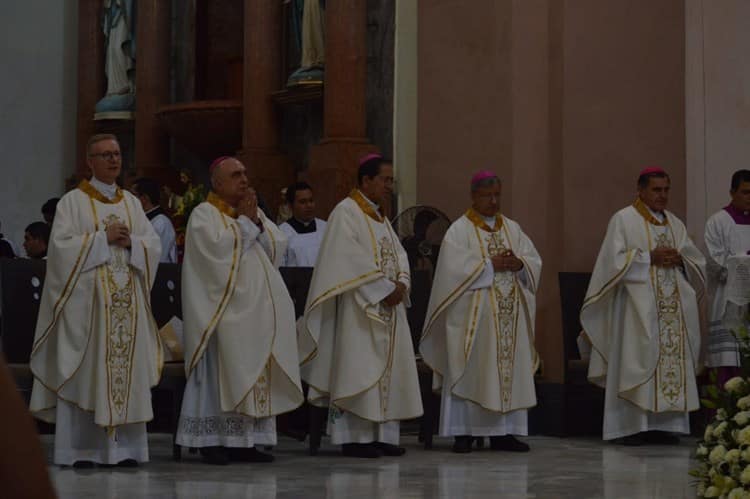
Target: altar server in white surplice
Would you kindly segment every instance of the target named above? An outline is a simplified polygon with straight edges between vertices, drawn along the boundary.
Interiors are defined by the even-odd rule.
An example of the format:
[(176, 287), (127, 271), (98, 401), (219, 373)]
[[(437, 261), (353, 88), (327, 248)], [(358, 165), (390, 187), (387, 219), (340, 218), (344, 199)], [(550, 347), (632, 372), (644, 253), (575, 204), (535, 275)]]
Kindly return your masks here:
[(49, 243), (46, 275), (31, 358), (34, 381), (30, 409), (38, 418), (56, 423), (54, 457), (55, 464), (89, 467), (96, 463), (132, 466), (149, 460), (145, 423), (153, 418), (150, 389), (159, 382), (163, 359), (161, 345), (149, 303), (150, 293), (161, 252), (160, 240), (145, 215), (138, 200), (115, 183), (121, 169), (120, 146), (113, 135), (95, 135), (87, 144), (87, 162), (93, 174), (90, 181), (84, 181), (59, 201)]
[(633, 205), (618, 211), (611, 219), (594, 269), (581, 313), (581, 322), (585, 334), (593, 346), (588, 375), (590, 381), (605, 388), (603, 439), (608, 440), (624, 437), (625, 445), (639, 445), (645, 443), (676, 443), (679, 439), (670, 433), (689, 433), (688, 412), (699, 408), (696, 380), (700, 349), (700, 327), (698, 301), (703, 298), (705, 283), (705, 260), (688, 236), (684, 224), (674, 215), (666, 210), (671, 179), (660, 167), (643, 169), (638, 180), (638, 197)]
[(221, 157), (211, 165), (212, 190), (206, 201), (192, 211), (187, 227), (185, 253), (182, 270), (182, 298), (184, 321), (185, 363), (187, 381), (176, 442), (183, 446), (200, 448), (205, 462), (225, 465), (231, 460), (258, 462), (271, 462), (274, 456), (258, 451), (256, 445), (276, 445), (275, 416), (296, 409), (304, 400), (301, 387), (293, 303), (277, 269), (286, 247), (286, 238), (258, 207), (257, 196), (248, 184), (245, 167), (235, 158)]
[(289, 243), (282, 264), (287, 267), (314, 267), (326, 227), (326, 222), (315, 217), (315, 205), (313, 191), (310, 185), (304, 182), (297, 182), (286, 189), (286, 200), (292, 211), (292, 217), (278, 227), (287, 235)]
[(517, 223), (500, 214), (501, 182), (493, 172), (481, 171), (471, 179), (472, 207), (449, 228), (442, 243), (420, 348), (424, 360), (434, 371), (433, 387), (442, 392), (440, 435), (455, 437), (453, 452), (466, 453), (471, 451), (472, 436), (490, 436), (491, 449), (523, 452), (530, 449), (512, 435), (527, 435), (527, 409), (536, 405), (534, 375), (538, 362), (534, 344), (535, 297), (541, 272), (542, 261), (534, 246)]
[(719, 368), (719, 377), (718, 381), (722, 384), (731, 377), (740, 374), (737, 369), (740, 365), (740, 358), (737, 343), (731, 332), (723, 324), (726, 306), (726, 296), (725, 289), (728, 273), (727, 264), (730, 257), (750, 255), (750, 170), (738, 170), (732, 175), (730, 191), (731, 203), (707, 219), (705, 230), (705, 243), (708, 251), (707, 268), (709, 294), (712, 298), (709, 320), (709, 331), (706, 366)]
[(391, 196), (394, 166), (378, 155), (368, 155), (360, 161), (357, 189), (335, 207), (330, 217), (313, 276), (305, 312), (300, 324), (300, 343), (303, 379), (310, 385), (308, 399), (314, 405), (330, 408), (328, 432), (334, 444), (341, 444), (344, 455), (375, 458), (383, 455), (400, 456), (406, 451), (399, 446), (399, 420), (418, 418), (422, 410), (414, 352), (405, 309), (410, 280), (407, 256), (389, 222), (379, 209)]

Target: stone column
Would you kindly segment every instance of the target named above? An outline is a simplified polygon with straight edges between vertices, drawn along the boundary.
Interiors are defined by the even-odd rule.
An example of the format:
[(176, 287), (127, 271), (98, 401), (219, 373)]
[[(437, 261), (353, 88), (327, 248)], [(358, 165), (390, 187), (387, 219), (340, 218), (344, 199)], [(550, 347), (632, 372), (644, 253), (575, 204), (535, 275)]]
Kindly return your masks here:
[(97, 132), (93, 120), (96, 102), (103, 97), (106, 90), (106, 81), (104, 71), (104, 54), (105, 50), (104, 39), (101, 24), (101, 10), (102, 2), (98, 0), (78, 0), (78, 59), (77, 64), (78, 82), (76, 158), (76, 176), (80, 178), (87, 177), (90, 173), (86, 163), (86, 144), (90, 136)]
[(367, 6), (365, 0), (327, 0), (326, 5), (326, 55), (324, 100), (324, 137), (321, 143), (312, 147), (310, 155), (310, 169), (308, 177), (316, 192), (316, 204), (321, 215), (327, 215), (337, 202), (343, 198), (355, 184), (359, 158), (370, 152), (376, 152), (377, 148), (370, 144), (366, 136), (366, 85), (367, 69), (366, 64)]
[(156, 113), (159, 107), (169, 103), (170, 33), (171, 2), (164, 0), (139, 0), (137, 11), (136, 93), (135, 150), (135, 164), (138, 175), (151, 177), (161, 182), (170, 182), (176, 175), (169, 163), (169, 139), (167, 133), (160, 126)]
[(244, 7), (243, 103), (243, 135), (242, 150), (236, 154), (248, 169), (251, 183), (260, 194), (268, 206), (274, 211), (279, 207), (280, 190), (294, 181), (294, 172), (288, 158), (279, 152), (279, 116), (271, 97), (272, 93), (281, 89), (281, 62), (282, 2), (278, 0), (245, 0)]

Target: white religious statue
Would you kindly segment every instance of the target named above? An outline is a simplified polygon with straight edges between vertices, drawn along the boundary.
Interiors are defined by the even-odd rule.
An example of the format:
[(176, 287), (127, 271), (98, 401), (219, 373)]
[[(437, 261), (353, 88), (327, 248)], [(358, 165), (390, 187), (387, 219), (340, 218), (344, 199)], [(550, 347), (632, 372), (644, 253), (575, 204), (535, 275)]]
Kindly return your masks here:
[(393, 180), (393, 166), (378, 155), (368, 155), (360, 161), (358, 188), (336, 206), (330, 216), (312, 279), (304, 316), (299, 323), (300, 357), (302, 361), (302, 377), (311, 386), (307, 398), (313, 405), (329, 408), (328, 430), (332, 443), (342, 445), (343, 454), (354, 457), (375, 458), (385, 455), (400, 456), (406, 451), (399, 446), (399, 421), (419, 417), (422, 407), (413, 346), (405, 309), (410, 281), (407, 256), (388, 220), (384, 218), (379, 209), (390, 197)]
[(91, 138), (87, 147), (87, 162), (93, 173), (90, 181), (82, 181), (78, 188), (68, 193), (59, 201), (49, 243), (46, 275), (30, 364), (35, 379), (29, 408), (36, 417), (56, 424), (53, 462), (62, 465), (91, 466), (95, 463), (130, 466), (149, 460), (146, 423), (152, 419), (151, 390), (159, 381), (163, 362), (162, 346), (150, 307), (150, 294), (161, 252), (161, 241), (143, 211), (140, 201), (129, 192), (119, 189), (115, 181), (122, 167), (119, 144), (113, 135), (99, 135)]
[(433, 388), (441, 391), (440, 436), (454, 436), (454, 453), (471, 452), (472, 436), (490, 436), (491, 449), (521, 452), (529, 451), (529, 446), (512, 435), (528, 435), (527, 410), (536, 405), (534, 373), (538, 365), (538, 357), (534, 345), (534, 326), (537, 290), (541, 273), (542, 261), (533, 244), (517, 223), (500, 214), (501, 182), (494, 173), (486, 171), (475, 174), (471, 182), (472, 207), (449, 228), (442, 243), (420, 348), (424, 361), (434, 370)]
[(303, 403), (293, 303), (277, 268), (286, 248), (286, 237), (258, 207), (257, 195), (249, 187), (244, 165), (235, 158), (223, 157), (215, 161), (211, 168), (212, 191), (205, 201), (192, 210), (187, 228), (185, 252), (182, 270), (182, 299), (184, 314), (185, 365), (187, 380), (176, 440), (179, 445), (200, 448), (205, 461), (212, 464), (226, 464), (232, 460), (259, 462), (272, 462), (273, 456), (257, 450), (256, 446), (272, 446), (276, 444), (275, 416), (292, 411)]
[(107, 90), (105, 96), (97, 104), (94, 110), (98, 113), (134, 110), (135, 102), (135, 60), (136, 54), (135, 19), (135, 0), (104, 0), (102, 26), (106, 42), (105, 59), (105, 71), (107, 79)]
[[(303, 84), (323, 84), (323, 69), (325, 62), (325, 33), (324, 12), (321, 6), (322, 0), (285, 0), (285, 3), (292, 3), (292, 19), (294, 26), (293, 32), (296, 36), (296, 40), (301, 52), (300, 68), (289, 77), (287, 85), (291, 86)], [(300, 21), (300, 10), (301, 12), (301, 24)]]
[(660, 167), (643, 169), (638, 180), (638, 197), (634, 204), (619, 211), (611, 218), (592, 276), (580, 316), (585, 335), (593, 346), (588, 373), (589, 380), (605, 389), (603, 439), (610, 440), (623, 437), (625, 445), (640, 445), (644, 443), (675, 443), (680, 440), (672, 433), (690, 434), (688, 413), (700, 407), (695, 375), (699, 372), (700, 336), (699, 303), (705, 290), (705, 259), (690, 239), (683, 223), (666, 209), (670, 185), (670, 178)]
[(746, 307), (741, 304), (727, 303), (727, 284), (730, 260), (747, 258), (750, 253), (750, 170), (738, 170), (732, 176), (730, 189), (731, 203), (707, 219), (705, 230), (705, 241), (708, 252), (707, 267), (710, 294), (712, 298), (709, 320), (709, 330), (706, 366), (720, 369), (719, 378), (724, 381), (737, 374), (736, 369), (741, 365), (737, 342), (727, 325), (736, 322), (743, 326)]

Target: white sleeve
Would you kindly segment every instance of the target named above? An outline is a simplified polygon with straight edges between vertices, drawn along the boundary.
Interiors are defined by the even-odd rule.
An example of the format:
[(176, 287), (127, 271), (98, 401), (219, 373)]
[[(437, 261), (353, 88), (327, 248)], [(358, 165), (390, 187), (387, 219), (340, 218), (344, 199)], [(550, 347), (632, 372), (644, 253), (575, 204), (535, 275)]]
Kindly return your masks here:
[(474, 281), (468, 290), (470, 291), (487, 288), (492, 286), (493, 282), (494, 274), (494, 269), (491, 261), (488, 257), (485, 261), (485, 266), (482, 272)]
[(650, 258), (650, 254), (648, 251), (638, 250), (634, 259), (630, 267), (623, 278), (623, 282), (640, 283), (647, 282), (649, 279), (649, 274), (651, 263)]
[(261, 234), (261, 232), (257, 225), (244, 215), (240, 215), (237, 219), (238, 224), (240, 228), (242, 241), (242, 252), (243, 254), (255, 244)]
[(95, 234), (93, 243), (91, 249), (81, 270), (83, 273), (109, 262), (111, 258), (111, 253), (107, 238), (106, 232), (104, 230), (100, 230)]
[(357, 290), (366, 302), (373, 305), (379, 303), (389, 295), (396, 289), (396, 285), (391, 281), (383, 277), (379, 279), (360, 286)]

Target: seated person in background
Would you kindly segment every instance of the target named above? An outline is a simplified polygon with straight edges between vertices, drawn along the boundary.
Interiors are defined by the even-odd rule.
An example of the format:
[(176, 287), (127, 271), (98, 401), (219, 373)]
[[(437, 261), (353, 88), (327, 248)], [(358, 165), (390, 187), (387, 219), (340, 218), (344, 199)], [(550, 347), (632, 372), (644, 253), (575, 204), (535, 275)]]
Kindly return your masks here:
[(171, 221), (166, 215), (159, 204), (160, 200), (160, 186), (155, 180), (148, 178), (140, 178), (135, 180), (130, 190), (139, 200), (147, 217), (153, 226), (161, 241), (162, 246), (161, 263), (177, 263), (176, 244), (176, 234)]
[(297, 182), (287, 188), (286, 197), (288, 204), (292, 210), (292, 217), (279, 227), (288, 238), (289, 242), (288, 248), (281, 266), (296, 267), (314, 267), (317, 259), (319, 249), (325, 232), (326, 222), (315, 217), (315, 204), (312, 187), (304, 182)]
[(44, 222), (34, 222), (27, 226), (25, 230), (23, 246), (28, 257), (34, 259), (46, 259), (47, 255), (47, 249), (51, 230), (51, 226)]

